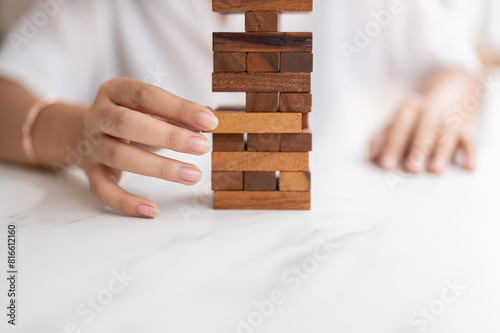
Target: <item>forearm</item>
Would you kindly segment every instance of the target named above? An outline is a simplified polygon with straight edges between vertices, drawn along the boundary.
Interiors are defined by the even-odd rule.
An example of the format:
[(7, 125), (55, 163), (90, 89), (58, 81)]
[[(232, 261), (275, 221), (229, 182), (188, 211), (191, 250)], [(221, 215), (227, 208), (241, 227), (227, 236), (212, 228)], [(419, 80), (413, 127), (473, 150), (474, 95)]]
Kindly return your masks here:
[[(69, 151), (76, 149), (78, 142), (82, 136), (83, 122), (83, 114), (86, 108), (81, 106), (74, 106), (63, 104), (55, 104), (47, 107), (40, 113), (32, 127), (31, 135), (34, 149), (39, 166), (45, 168), (51, 168), (55, 165), (68, 165), (67, 155)], [(0, 159), (14, 163), (26, 165), (31, 165), (30, 161), (23, 148), (22, 141), (22, 127), (25, 122), (30, 108), (36, 103), (37, 99), (21, 87), (13, 83), (0, 79)]]

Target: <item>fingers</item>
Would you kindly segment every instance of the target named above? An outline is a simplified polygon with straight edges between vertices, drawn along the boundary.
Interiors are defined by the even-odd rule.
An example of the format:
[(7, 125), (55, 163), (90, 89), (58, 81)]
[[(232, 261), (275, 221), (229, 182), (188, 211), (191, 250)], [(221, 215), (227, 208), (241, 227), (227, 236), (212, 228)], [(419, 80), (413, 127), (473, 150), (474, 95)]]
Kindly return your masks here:
[(157, 205), (151, 201), (131, 194), (118, 186), (118, 181), (110, 168), (101, 164), (93, 166), (88, 173), (90, 181), (91, 190), (97, 197), (102, 202), (112, 208), (123, 212), (129, 215), (139, 217), (154, 218), (158, 217), (159, 213)]
[(109, 81), (101, 86), (101, 92), (108, 96), (113, 103), (134, 110), (165, 118), (199, 130), (214, 130), (218, 125), (218, 120), (212, 112), (203, 106), (176, 96), (158, 87), (128, 78), (122, 78)]
[(96, 151), (96, 156), (98, 161), (110, 167), (146, 176), (158, 178), (187, 185), (194, 185), (201, 179), (202, 175), (201, 171), (196, 166), (169, 159), (141, 149), (135, 146), (124, 143), (115, 138), (109, 136), (105, 136), (101, 144)]
[(439, 174), (445, 171), (449, 164), (450, 164), (457, 149), (458, 139), (458, 135), (453, 132), (449, 132), (442, 137), (437, 144), (431, 161), (429, 167), (429, 171), (433, 173)]
[(418, 123), (416, 131), (408, 152), (407, 159), (405, 163), (405, 167), (408, 172), (417, 174), (426, 171), (430, 157), (434, 151), (439, 137), (436, 137), (436, 133), (441, 125), (439, 115), (440, 117), (440, 112), (435, 112), (438, 110), (425, 110), (417, 120)]
[(477, 145), (474, 139), (469, 135), (462, 135), (459, 139), (458, 144), (459, 148), (463, 150), (465, 160), (463, 166), (464, 169), (472, 171), (475, 169), (477, 156)]
[(178, 127), (155, 118), (149, 115), (134, 111), (118, 106), (112, 106), (105, 112), (108, 112), (109, 125), (101, 129), (108, 135), (129, 141), (135, 142), (154, 147), (159, 147), (173, 150), (184, 153), (188, 153), (196, 155), (202, 155), (207, 153), (212, 149), (211, 144), (202, 134), (196, 133), (184, 128)]
[(378, 161), (381, 167), (388, 170), (392, 170), (398, 168), (400, 163), (403, 159), (403, 156), (409, 144), (409, 142), (413, 133), (418, 114), (418, 109), (420, 106), (417, 102), (413, 101), (404, 105), (398, 113), (394, 121), (388, 129), (387, 136)]
[(388, 129), (386, 129), (376, 135), (372, 141), (370, 145), (370, 160), (374, 162), (376, 162), (379, 158), (383, 148), (383, 146), (385, 142), (387, 137)]

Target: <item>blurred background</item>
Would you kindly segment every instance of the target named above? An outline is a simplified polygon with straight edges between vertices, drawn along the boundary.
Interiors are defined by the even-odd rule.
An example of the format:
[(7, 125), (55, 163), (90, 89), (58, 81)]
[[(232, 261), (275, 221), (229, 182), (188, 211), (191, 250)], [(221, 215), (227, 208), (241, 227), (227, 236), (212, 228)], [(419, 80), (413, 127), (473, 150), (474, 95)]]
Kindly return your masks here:
[[(482, 59), (486, 65), (500, 66), (500, 21), (496, 13), (500, 13), (500, 1), (496, 0), (441, 0), (444, 4), (457, 19), (461, 24), (463, 31), (468, 34), (477, 47)], [(21, 17), (23, 13), (36, 0), (0, 0), (0, 40), (5, 38), (6, 32), (11, 24)]]

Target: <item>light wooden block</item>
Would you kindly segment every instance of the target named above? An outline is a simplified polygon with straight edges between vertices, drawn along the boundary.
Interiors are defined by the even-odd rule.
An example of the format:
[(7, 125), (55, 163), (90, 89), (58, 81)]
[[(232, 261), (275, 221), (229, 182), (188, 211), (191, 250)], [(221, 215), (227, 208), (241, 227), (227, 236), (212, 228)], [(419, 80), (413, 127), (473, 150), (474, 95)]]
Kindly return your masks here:
[(310, 192), (292, 192), (270, 191), (219, 191), (214, 193), (214, 209), (237, 210), (311, 210), (311, 196)]
[(302, 133), (302, 116), (298, 113), (255, 113), (233, 112), (226, 111), (222, 112), (213, 112), (219, 121), (219, 126), (214, 130), (208, 133), (228, 133), (232, 134), (245, 133)]
[(309, 192), (311, 189), (311, 172), (281, 172), (279, 178), (279, 191), (290, 192)]
[(223, 172), (225, 171), (220, 172), (214, 171), (216, 172), (212, 172), (212, 190), (217, 191), (227, 191), (231, 190), (234, 191), (243, 190), (243, 172)]
[(212, 170), (215, 171), (298, 171), (309, 171), (309, 153), (305, 152), (212, 152)]

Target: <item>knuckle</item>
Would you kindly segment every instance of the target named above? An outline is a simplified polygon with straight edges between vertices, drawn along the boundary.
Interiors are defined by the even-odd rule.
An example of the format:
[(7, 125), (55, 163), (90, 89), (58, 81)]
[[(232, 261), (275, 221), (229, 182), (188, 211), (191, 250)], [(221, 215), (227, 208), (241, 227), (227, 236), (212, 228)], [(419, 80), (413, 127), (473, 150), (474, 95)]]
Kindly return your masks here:
[(121, 147), (119, 144), (111, 144), (113, 145), (108, 145), (105, 150), (105, 155), (106, 155), (104, 159), (110, 164), (112, 165), (116, 165), (120, 164), (122, 158)]
[(173, 167), (170, 162), (164, 161), (158, 164), (158, 174), (161, 179), (169, 180), (173, 178), (172, 175), (173, 171)]
[(130, 113), (125, 110), (115, 110), (110, 117), (111, 119), (107, 121), (107, 123), (112, 124), (114, 134), (118, 136), (122, 135), (128, 126), (130, 122)]
[(146, 84), (139, 84), (134, 88), (133, 93), (133, 97), (132, 95), (133, 103), (137, 106), (142, 105), (146, 103), (150, 100), (153, 93), (153, 88), (150, 86)]
[(180, 142), (180, 137), (179, 130), (174, 127), (172, 127), (172, 128), (165, 132), (165, 137), (164, 141), (166, 146), (165, 148), (175, 148), (179, 146)]
[(182, 100), (179, 104), (177, 111), (177, 116), (180, 122), (188, 124), (188, 123), (192, 122), (194, 112), (196, 104), (187, 100)]

